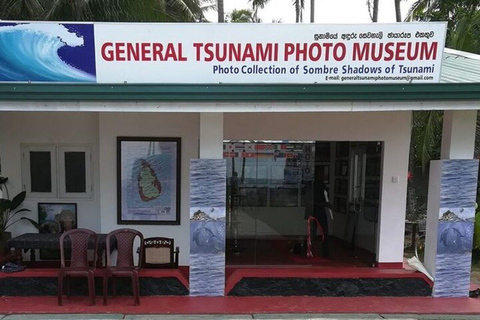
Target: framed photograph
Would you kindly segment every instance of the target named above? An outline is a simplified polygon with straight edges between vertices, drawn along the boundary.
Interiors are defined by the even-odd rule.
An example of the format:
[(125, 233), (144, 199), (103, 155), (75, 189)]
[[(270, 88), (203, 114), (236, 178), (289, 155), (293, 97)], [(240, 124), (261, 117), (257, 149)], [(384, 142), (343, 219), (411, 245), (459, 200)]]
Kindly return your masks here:
[(62, 233), (69, 230), (77, 228), (77, 203), (38, 203), (38, 222), (40, 226), (39, 233)]
[(117, 224), (160, 225), (180, 225), (180, 188), (181, 156), (181, 138), (132, 137), (117, 137)]
[[(38, 222), (40, 226), (39, 233), (62, 233), (77, 228), (77, 203), (38, 203)], [(60, 254), (59, 250), (53, 249), (40, 249), (40, 260), (60, 260)]]

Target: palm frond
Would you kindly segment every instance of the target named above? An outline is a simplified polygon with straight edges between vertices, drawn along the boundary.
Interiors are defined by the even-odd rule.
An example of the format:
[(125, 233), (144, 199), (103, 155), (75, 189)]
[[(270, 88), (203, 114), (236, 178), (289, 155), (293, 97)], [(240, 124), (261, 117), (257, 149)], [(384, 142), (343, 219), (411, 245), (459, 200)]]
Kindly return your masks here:
[(236, 23), (251, 23), (256, 22), (255, 19), (253, 11), (249, 9), (242, 9), (238, 10), (234, 9), (231, 13), (227, 15), (229, 22)]
[(417, 111), (413, 112), (413, 129), (412, 131), (414, 147), (414, 154), (416, 161), (420, 163), (423, 172), (425, 170), (431, 160), (438, 157), (441, 142), (441, 138), (443, 118), (443, 111), (430, 110), (432, 111)]
[(414, 2), (409, 9), (409, 10), (405, 19), (405, 21), (409, 21), (420, 20), (423, 15), (423, 14), (429, 6), (431, 1), (429, 0), (419, 0), (415, 2)]
[(0, 19), (5, 20), (40, 20), (44, 10), (43, 5), (37, 0), (0, 0)]
[(453, 26), (450, 31), (449, 35), (447, 39), (447, 46), (454, 49), (475, 53), (480, 53), (480, 11), (474, 11), (471, 13), (467, 14), (458, 20)]
[(67, 21), (91, 21), (93, 18), (93, 13), (90, 6), (90, 1), (86, 0), (72, 0), (68, 1), (62, 0), (52, 0), (48, 10), (45, 11), (44, 20)]
[(255, 10), (257, 8), (263, 9), (270, 0), (250, 0), (248, 1), (252, 3), (252, 8)]
[(145, 22), (169, 22), (184, 21), (188, 22), (201, 21), (206, 21), (204, 14), (205, 11), (216, 9), (215, 0), (103, 0), (0, 0), (0, 19), (9, 20), (35, 20), (80, 21)]

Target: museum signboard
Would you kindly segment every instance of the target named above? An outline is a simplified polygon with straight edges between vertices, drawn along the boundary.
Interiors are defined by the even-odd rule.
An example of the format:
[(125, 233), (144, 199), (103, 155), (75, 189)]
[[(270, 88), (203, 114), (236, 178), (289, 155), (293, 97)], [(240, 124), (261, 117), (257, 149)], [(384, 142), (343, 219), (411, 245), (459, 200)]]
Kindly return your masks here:
[(48, 22), (0, 22), (0, 82), (75, 82), (112, 83), (190, 83), (194, 84), (229, 83), (319, 83), (331, 84), (352, 83), (439, 83), (446, 28), (446, 22), (344, 25), (298, 24), (203, 24), (129, 23), (70, 23)]

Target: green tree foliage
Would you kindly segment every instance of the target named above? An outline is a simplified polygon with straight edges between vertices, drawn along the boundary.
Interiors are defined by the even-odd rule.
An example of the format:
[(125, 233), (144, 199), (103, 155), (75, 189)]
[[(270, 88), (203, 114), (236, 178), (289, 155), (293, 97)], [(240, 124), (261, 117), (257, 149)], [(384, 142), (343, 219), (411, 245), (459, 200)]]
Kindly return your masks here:
[(407, 20), (412, 21), (448, 21), (447, 34), (446, 46), (451, 48), (476, 53), (480, 53), (480, 0), (417, 0), (411, 7), (407, 16)]
[(453, 29), (449, 33), (447, 40), (447, 47), (453, 48), (464, 51), (480, 54), (480, 12), (477, 8), (477, 10), (465, 16), (460, 18)]
[(443, 113), (442, 111), (432, 110), (427, 111), (413, 112), (412, 119), (412, 143), (411, 147), (413, 148), (413, 165), (416, 167), (421, 167), (424, 173), (431, 159), (440, 159), (441, 140), (442, 136)]
[[(407, 20), (428, 21), (448, 21), (448, 26), (446, 43), (448, 47), (459, 50), (480, 53), (480, 1), (476, 0), (418, 0), (413, 4), (408, 13)], [(438, 159), (440, 154), (442, 126), (442, 111), (414, 111), (413, 116), (412, 139), (412, 144), (414, 160), (414, 165), (420, 166), (424, 172), (428, 164), (431, 159)]]
[[(408, 13), (407, 20), (426, 21), (447, 21), (448, 23), (446, 43), (447, 47), (459, 50), (480, 53), (480, 0), (418, 0), (413, 4)], [(412, 144), (414, 160), (414, 165), (420, 166), (424, 172), (428, 164), (431, 159), (438, 159), (440, 154), (442, 126), (442, 111), (414, 111), (413, 115)]]
[(256, 21), (254, 15), (253, 11), (249, 9), (241, 9), (239, 10), (235, 9), (228, 15), (227, 16), (227, 20), (228, 22), (237, 23), (252, 23), (259, 22), (261, 21)]
[(199, 22), (206, 21), (204, 13), (207, 10), (216, 8), (215, 2), (210, 0), (99, 0), (0, 0), (0, 19), (5, 20), (41, 20), (64, 21), (113, 21), (136, 22)]

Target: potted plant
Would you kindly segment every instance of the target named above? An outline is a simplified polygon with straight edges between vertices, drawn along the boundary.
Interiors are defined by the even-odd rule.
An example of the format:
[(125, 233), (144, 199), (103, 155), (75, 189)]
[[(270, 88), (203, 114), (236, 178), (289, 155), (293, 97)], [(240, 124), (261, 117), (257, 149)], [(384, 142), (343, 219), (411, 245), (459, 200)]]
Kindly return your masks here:
[(7, 240), (11, 238), (11, 233), (6, 231), (9, 227), (21, 220), (27, 220), (31, 223), (38, 229), (38, 223), (31, 219), (24, 217), (20, 219), (14, 219), (16, 215), (22, 212), (31, 212), (31, 210), (24, 208), (18, 209), (23, 202), (26, 196), (25, 190), (19, 193), (10, 200), (8, 189), (6, 182), (8, 181), (8, 177), (3, 177), (0, 172), (0, 190), (4, 188), (6, 197), (0, 199), (0, 253), (4, 252), (6, 245)]

